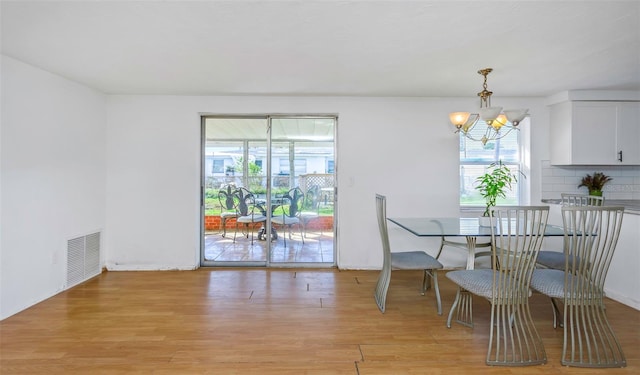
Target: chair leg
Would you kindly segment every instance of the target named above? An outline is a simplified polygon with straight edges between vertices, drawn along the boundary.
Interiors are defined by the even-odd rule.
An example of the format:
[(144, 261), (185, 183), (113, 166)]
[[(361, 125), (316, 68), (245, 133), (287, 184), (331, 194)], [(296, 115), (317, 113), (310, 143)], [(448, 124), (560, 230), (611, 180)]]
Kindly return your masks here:
[[(306, 220), (302, 220), (303, 230), (305, 239), (307, 236), (307, 227), (310, 221), (314, 219), (304, 219)], [(320, 236), (324, 235), (323, 234), (322, 225), (320, 225)], [(316, 219), (318, 219), (317, 217)]]
[(431, 270), (431, 276), (433, 280), (433, 285), (436, 297), (437, 309), (437, 311), (438, 315), (442, 315), (442, 308), (441, 299), (438, 282), (438, 274), (437, 270)]
[(460, 324), (468, 327), (473, 328), (473, 310), (472, 312), (473, 303), (472, 294), (464, 289), (459, 287), (456, 296), (456, 298), (451, 308), (448, 318), (447, 323), (447, 327), (451, 329), (451, 321), (453, 316), (454, 310), (456, 314), (456, 322)]
[(223, 230), (222, 237), (225, 237), (226, 235), (226, 218), (221, 218), (221, 225)]
[(562, 320), (557, 318), (562, 316), (558, 307), (556, 299), (550, 297), (550, 301), (553, 309), (553, 329), (557, 328), (558, 324), (563, 328), (564, 324)]
[(490, 365), (525, 366), (542, 364), (547, 363), (546, 353), (541, 339), (536, 329), (531, 316), (528, 303), (528, 296), (524, 296), (520, 301), (512, 301), (512, 303), (493, 303), (491, 307), (491, 313), (490, 332), (486, 363)]
[(391, 271), (390, 266), (385, 267), (383, 264), (383, 267), (378, 278), (374, 295), (379, 310), (383, 313), (385, 312), (386, 305), (386, 297), (388, 290), (390, 282)]
[(437, 275), (437, 270), (424, 270), (423, 277), (423, 281), (421, 295), (425, 295), (426, 291), (431, 288), (431, 280), (433, 280), (433, 285), (436, 297), (438, 315), (442, 315), (442, 311), (440, 294), (439, 289)]
[(281, 229), (283, 230), (282, 235), (282, 237), (285, 249), (287, 246), (287, 235), (286, 230), (287, 232), (287, 227), (285, 226), (284, 225)]
[(304, 242), (303, 227), (301, 223), (298, 223), (299, 228), (302, 242), (304, 245)]
[(236, 220), (235, 227), (233, 241), (233, 243), (235, 243), (238, 230), (238, 226), (239, 224)]
[(564, 336), (561, 363), (566, 366), (607, 368), (626, 367), (626, 360), (619, 342), (607, 318), (605, 309), (602, 301), (589, 301), (581, 300), (577, 305), (564, 303)]
[(451, 323), (454, 311), (456, 311), (461, 298), (461, 288), (458, 288), (455, 298), (449, 313), (448, 316), (446, 326), (447, 324), (447, 328), (451, 328)]

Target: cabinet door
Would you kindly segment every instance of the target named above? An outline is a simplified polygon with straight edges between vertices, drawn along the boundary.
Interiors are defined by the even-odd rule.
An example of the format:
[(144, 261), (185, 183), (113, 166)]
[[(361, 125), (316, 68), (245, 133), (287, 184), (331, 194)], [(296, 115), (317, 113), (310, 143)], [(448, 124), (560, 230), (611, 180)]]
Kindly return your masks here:
[(572, 164), (580, 164), (607, 165), (620, 164), (617, 160), (616, 134), (618, 111), (618, 103), (612, 102), (573, 102), (572, 125)]
[(617, 135), (617, 148), (616, 152), (622, 152), (621, 159), (617, 164), (632, 165), (640, 165), (640, 102), (624, 102), (619, 104)]

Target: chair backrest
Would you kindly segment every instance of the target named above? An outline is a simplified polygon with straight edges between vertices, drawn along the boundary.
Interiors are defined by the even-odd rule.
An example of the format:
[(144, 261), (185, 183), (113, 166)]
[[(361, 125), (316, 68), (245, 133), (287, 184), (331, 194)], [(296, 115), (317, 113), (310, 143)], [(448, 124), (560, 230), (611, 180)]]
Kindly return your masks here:
[(303, 208), (305, 195), (302, 190), (298, 187), (289, 190), (286, 194), (282, 196), (283, 202), (283, 212), (284, 216), (295, 217), (299, 215)]
[(314, 185), (308, 189), (305, 195), (304, 208), (308, 210), (315, 211), (319, 209), (320, 192), (320, 188), (318, 185)]
[(600, 196), (594, 196), (585, 194), (563, 193), (561, 194), (562, 202), (562, 206), (602, 206), (604, 203), (604, 197)]
[(235, 190), (234, 195), (235, 195), (234, 199), (236, 203), (236, 210), (240, 216), (247, 216), (252, 215), (255, 208), (255, 195), (246, 188), (242, 187)]
[(565, 261), (565, 269), (568, 274), (579, 276), (571, 278), (571, 285), (565, 285), (565, 293), (603, 293), (604, 284), (609, 266), (613, 256), (617, 243), (624, 213), (624, 207), (566, 206), (562, 208), (563, 225), (565, 230), (564, 239), (564, 251), (567, 255)]
[(498, 206), (489, 214), (497, 219), (495, 227), (491, 227), (491, 234), (493, 246), (492, 253), (492, 265), (494, 269), (493, 299), (507, 298), (528, 298), (530, 280), (536, 265), (537, 257), (543, 241), (548, 218), (549, 206)]
[[(382, 243), (383, 251), (383, 264), (390, 264), (391, 260), (391, 255), (390, 242), (388, 232), (387, 220), (386, 207), (386, 196), (378, 194), (376, 194), (376, 210), (378, 225)], [(383, 270), (385, 268), (383, 265)]]
[(237, 204), (234, 199), (236, 196), (235, 191), (236, 189), (234, 185), (229, 184), (222, 186), (218, 193), (218, 199), (221, 207), (223, 211), (230, 211), (234, 210)]

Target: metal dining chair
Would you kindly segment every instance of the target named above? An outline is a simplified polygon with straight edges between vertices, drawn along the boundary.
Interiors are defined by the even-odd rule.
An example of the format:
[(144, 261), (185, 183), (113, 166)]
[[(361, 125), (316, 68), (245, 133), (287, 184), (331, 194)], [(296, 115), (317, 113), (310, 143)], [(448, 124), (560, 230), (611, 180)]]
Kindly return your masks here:
[(491, 304), (490, 334), (486, 361), (487, 365), (505, 365), (518, 366), (544, 364), (547, 360), (543, 344), (532, 319), (529, 306), (529, 285), (539, 250), (544, 236), (549, 210), (549, 206), (512, 206), (508, 207), (496, 207), (490, 214), (497, 219), (496, 227), (491, 227), (492, 249), (492, 269), (459, 270), (447, 272), (447, 277), (458, 286), (457, 294), (447, 319), (447, 327), (451, 328), (451, 321), (455, 311), (459, 323), (473, 328), (472, 310), (470, 304), (470, 293), (486, 298)]
[[(585, 194), (563, 193), (561, 195), (561, 202), (562, 206), (603, 206), (604, 202), (604, 197), (600, 196), (593, 196)], [(557, 269), (564, 270), (565, 264), (565, 257), (563, 251), (560, 249), (556, 251), (552, 250), (541, 250), (538, 256), (537, 265), (543, 268)]]
[(436, 296), (437, 310), (438, 315), (442, 315), (441, 301), (437, 275), (437, 270), (444, 268), (440, 262), (424, 251), (391, 252), (386, 213), (386, 198), (384, 195), (376, 194), (376, 211), (379, 230), (382, 242), (383, 256), (383, 265), (375, 289), (375, 300), (381, 312), (384, 313), (386, 308), (386, 298), (390, 282), (391, 274), (392, 270), (423, 270), (422, 294), (423, 296), (430, 285), (429, 279), (433, 280), (433, 287)]
[[(531, 283), (532, 289), (548, 296), (553, 300), (563, 302), (563, 321), (564, 333), (561, 363), (567, 366), (590, 367), (626, 367), (625, 356), (614, 332), (608, 321), (604, 301), (604, 286), (608, 270), (615, 251), (622, 223), (624, 207), (564, 206), (562, 212), (564, 231), (564, 244), (565, 264), (563, 270), (549, 269), (538, 269), (534, 271)], [(554, 308), (554, 327), (558, 314)]]

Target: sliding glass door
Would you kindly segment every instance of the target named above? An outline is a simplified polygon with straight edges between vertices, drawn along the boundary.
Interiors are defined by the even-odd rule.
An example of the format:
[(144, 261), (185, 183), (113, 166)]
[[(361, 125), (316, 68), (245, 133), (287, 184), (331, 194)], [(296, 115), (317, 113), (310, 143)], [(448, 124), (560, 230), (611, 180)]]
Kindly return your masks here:
[(205, 266), (334, 266), (336, 257), (334, 212), (336, 206), (335, 193), (335, 136), (337, 120), (335, 116), (203, 116), (202, 121), (202, 250), (201, 263)]

